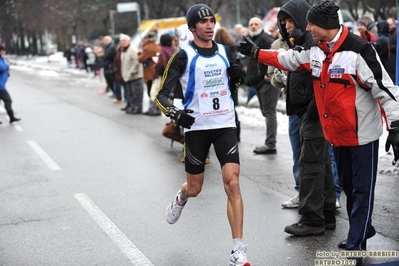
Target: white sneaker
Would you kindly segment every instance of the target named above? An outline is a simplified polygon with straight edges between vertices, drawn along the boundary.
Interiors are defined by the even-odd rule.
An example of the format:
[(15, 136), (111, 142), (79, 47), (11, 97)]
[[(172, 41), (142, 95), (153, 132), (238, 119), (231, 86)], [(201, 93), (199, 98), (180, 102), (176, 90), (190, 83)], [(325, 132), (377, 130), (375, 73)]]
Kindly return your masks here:
[(290, 200), (282, 203), (282, 206), (285, 208), (298, 208), (299, 202), (299, 194)]
[(179, 190), (173, 201), (171, 203), (167, 208), (166, 213), (166, 219), (169, 224), (172, 224), (176, 223), (179, 218), (184, 207), (187, 202), (187, 200), (182, 206), (177, 203), (178, 197), (180, 193), (180, 190)]
[(341, 198), (336, 198), (336, 209), (341, 208), (340, 199)]
[(246, 253), (246, 245), (242, 245), (236, 250), (231, 252), (229, 264), (229, 266), (251, 266), (250, 262), (248, 262)]

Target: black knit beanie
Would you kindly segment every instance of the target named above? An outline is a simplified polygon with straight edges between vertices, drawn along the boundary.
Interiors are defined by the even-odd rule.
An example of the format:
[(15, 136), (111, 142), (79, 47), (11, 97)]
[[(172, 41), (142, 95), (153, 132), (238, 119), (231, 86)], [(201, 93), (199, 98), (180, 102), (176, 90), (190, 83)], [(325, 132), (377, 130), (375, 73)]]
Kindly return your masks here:
[(312, 23), (325, 29), (333, 29), (340, 28), (339, 18), (338, 14), (339, 6), (332, 0), (321, 0), (314, 4), (310, 9), (307, 14), (307, 20)]
[(214, 13), (211, 8), (204, 4), (198, 4), (191, 6), (186, 15), (186, 18), (188, 26), (189, 29), (195, 26), (199, 21), (205, 17), (210, 16), (214, 17), (215, 19)]

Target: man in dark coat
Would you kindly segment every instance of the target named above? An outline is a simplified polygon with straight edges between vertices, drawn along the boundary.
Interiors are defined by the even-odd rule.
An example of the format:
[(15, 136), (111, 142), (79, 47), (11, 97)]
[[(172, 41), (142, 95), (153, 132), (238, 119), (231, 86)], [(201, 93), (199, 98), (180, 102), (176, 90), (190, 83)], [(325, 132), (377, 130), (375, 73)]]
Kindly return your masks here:
[[(262, 114), (266, 119), (266, 139), (264, 145), (255, 148), (253, 153), (260, 154), (274, 154), (277, 152), (276, 147), (277, 123), (277, 103), (280, 91), (271, 85), (270, 78), (267, 74), (267, 66), (262, 64), (258, 64), (257, 60), (251, 59), (248, 66), (246, 83), (249, 87), (254, 86), (256, 90), (256, 94), (259, 101)], [(262, 21), (257, 17), (252, 17), (249, 22), (249, 38), (259, 47), (266, 49), (270, 49), (271, 45), (274, 41), (272, 37), (264, 31)]]
[[(286, 89), (287, 87), (286, 103), (287, 115), (291, 115), (296, 114), (300, 120), (301, 152), (299, 165), (300, 171), (299, 203), (298, 211), (301, 216), (300, 220), (296, 223), (285, 227), (285, 232), (298, 236), (324, 234), (325, 229), (330, 230), (335, 229), (336, 225), (335, 216), (335, 186), (332, 173), (330, 156), (328, 148), (328, 144), (324, 137), (322, 129), (314, 99), (314, 92), (311, 74), (307, 70), (296, 72), (288, 72)], [(306, 31), (307, 22), (306, 15), (310, 7), (306, 1), (302, 0), (292, 0), (282, 6), (278, 14), (278, 25), (282, 36), (288, 44), (291, 49), (300, 50), (310, 47), (313, 41), (311, 34)]]

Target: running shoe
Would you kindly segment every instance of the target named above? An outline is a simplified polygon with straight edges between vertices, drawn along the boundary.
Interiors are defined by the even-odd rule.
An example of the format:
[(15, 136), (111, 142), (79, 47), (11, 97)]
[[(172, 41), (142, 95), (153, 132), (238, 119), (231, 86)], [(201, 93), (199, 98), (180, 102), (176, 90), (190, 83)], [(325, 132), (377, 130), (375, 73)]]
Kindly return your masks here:
[(281, 204), (285, 208), (298, 208), (299, 202), (299, 193), (298, 195), (291, 199)]
[(180, 190), (179, 190), (173, 201), (171, 203), (167, 208), (166, 213), (166, 219), (169, 224), (173, 224), (176, 223), (179, 218), (184, 207), (187, 202), (187, 201), (182, 205), (181, 206), (178, 202), (178, 197), (180, 194)]
[(341, 208), (340, 199), (338, 196), (336, 199), (336, 209)]
[(250, 262), (247, 260), (246, 249), (246, 245), (242, 245), (236, 250), (231, 252), (229, 264), (229, 266), (251, 266)]

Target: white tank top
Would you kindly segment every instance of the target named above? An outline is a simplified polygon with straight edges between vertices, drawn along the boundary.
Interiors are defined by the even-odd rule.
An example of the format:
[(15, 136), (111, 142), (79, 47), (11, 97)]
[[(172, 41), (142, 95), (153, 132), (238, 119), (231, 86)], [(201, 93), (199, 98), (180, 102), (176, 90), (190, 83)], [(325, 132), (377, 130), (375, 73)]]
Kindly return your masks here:
[(195, 122), (190, 129), (185, 129), (185, 132), (196, 130), (203, 130), (223, 128), (236, 127), (235, 120), (234, 104), (229, 85), (229, 79), (227, 73), (227, 69), (229, 65), (224, 45), (217, 44), (218, 48), (215, 54), (211, 56), (203, 56), (198, 53), (191, 44), (182, 49), (187, 53), (187, 64), (184, 72), (180, 79), (183, 90), (184, 98), (184, 107), (195, 111), (191, 115), (195, 117)]

